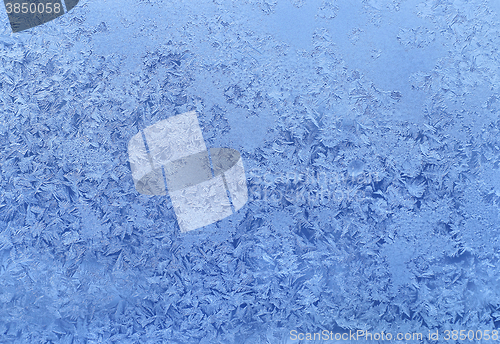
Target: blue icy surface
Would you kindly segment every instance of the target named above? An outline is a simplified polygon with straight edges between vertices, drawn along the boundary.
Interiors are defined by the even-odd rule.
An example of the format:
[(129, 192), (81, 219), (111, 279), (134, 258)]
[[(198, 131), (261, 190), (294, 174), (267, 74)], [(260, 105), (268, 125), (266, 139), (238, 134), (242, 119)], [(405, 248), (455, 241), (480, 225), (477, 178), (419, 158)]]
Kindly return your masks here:
[[(5, 11), (0, 11), (0, 343), (203, 343), (295, 343), (289, 332), (352, 331), (424, 333), (424, 343), (451, 343), (426, 339), (430, 330), (491, 330), (500, 327), (500, 54), (500, 4), (494, 0), (175, 0), (101, 1), (83, 0), (70, 13), (34, 29), (12, 35)], [(195, 109), (208, 147), (230, 147), (242, 153), (250, 192), (248, 205), (230, 217), (196, 231), (180, 234), (169, 197), (140, 195), (134, 187), (127, 155), (127, 142), (142, 129), (162, 119)]]

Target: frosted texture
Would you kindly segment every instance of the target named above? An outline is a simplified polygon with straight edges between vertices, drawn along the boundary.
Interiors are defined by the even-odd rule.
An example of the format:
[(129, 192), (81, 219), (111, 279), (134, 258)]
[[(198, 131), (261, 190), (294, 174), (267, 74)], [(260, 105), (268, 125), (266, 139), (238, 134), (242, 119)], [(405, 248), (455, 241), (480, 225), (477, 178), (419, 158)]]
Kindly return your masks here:
[[(453, 343), (444, 339), (444, 330), (493, 330), (500, 327), (500, 62), (500, 2), (492, 0), (302, 0), (101, 1), (81, 0), (71, 11), (32, 29), (13, 34), (5, 9), (0, 12), (0, 343), (237, 344), (296, 343), (289, 331), (347, 333), (361, 329), (376, 333), (421, 332), (425, 343)], [(191, 181), (182, 173), (184, 166), (199, 166)], [(234, 165), (217, 164), (218, 148)], [(185, 130), (170, 132), (166, 124), (173, 120)], [(440, 331), (440, 341), (428, 340), (428, 332)], [(195, 116), (176, 117), (196, 110)]]

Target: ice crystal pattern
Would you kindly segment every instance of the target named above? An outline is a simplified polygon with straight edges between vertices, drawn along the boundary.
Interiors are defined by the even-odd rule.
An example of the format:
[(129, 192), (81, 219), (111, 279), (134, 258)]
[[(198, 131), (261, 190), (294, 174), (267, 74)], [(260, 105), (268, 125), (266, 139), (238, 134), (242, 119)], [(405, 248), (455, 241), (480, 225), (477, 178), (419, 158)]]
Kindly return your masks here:
[[(286, 343), (291, 329), (308, 332), (326, 329), (336, 332), (364, 329), (376, 332), (427, 332), (434, 329), (492, 329), (500, 326), (499, 249), (500, 164), (499, 67), (497, 49), (500, 43), (498, 8), (493, 1), (398, 1), (394, 0), (314, 1), (269, 0), (176, 2), (153, 0), (136, 2), (125, 1), (102, 12), (92, 0), (55, 20), (14, 36), (7, 21), (0, 26), (0, 343)], [(152, 124), (189, 111), (196, 111), (205, 141), (212, 147), (233, 147), (244, 159), (250, 200), (242, 210), (201, 230), (180, 234), (172, 202), (166, 196), (145, 196), (136, 192), (126, 147), (132, 137)], [(443, 51), (428, 68), (417, 64), (403, 87), (384, 87), (367, 77), (370, 71), (352, 67), (351, 56), (369, 40), (369, 65), (378, 69), (384, 60), (400, 66), (395, 52)], [(273, 32), (277, 10), (311, 12), (315, 22), (308, 42), (300, 49)], [(354, 12), (359, 18), (348, 25), (336, 24)], [(418, 118), (406, 118), (406, 110), (417, 109)], [(391, 23), (390, 35), (375, 36)]]

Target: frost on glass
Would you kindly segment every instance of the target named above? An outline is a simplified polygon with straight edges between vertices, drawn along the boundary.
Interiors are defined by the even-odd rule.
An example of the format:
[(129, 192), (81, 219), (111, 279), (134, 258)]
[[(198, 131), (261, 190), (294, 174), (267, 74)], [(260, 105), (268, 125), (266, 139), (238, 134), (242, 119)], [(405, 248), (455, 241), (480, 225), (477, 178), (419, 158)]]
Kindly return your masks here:
[[(498, 50), (500, 44), (499, 5), (494, 1), (373, 0), (297, 1), (218, 1), (178, 2), (125, 0), (117, 4), (89, 1), (53, 22), (13, 35), (5, 14), (0, 49), (0, 343), (291, 343), (289, 331), (316, 332), (325, 329), (340, 333), (361, 330), (376, 332), (431, 332), (457, 329), (492, 330), (500, 327), (500, 228), (500, 94)], [(144, 138), (171, 134), (163, 127), (147, 133), (150, 125), (196, 109), (206, 149), (175, 157), (167, 148), (156, 149)], [(210, 147), (232, 147), (244, 157), (248, 202), (237, 212), (200, 230), (180, 235), (173, 197), (181, 208), (199, 214), (184, 221), (185, 228), (212, 220), (211, 215), (236, 210), (239, 202), (232, 189), (244, 188), (245, 179), (230, 177), (239, 164), (236, 154), (228, 154), (233, 167), (218, 175), (217, 154)], [(296, 44), (274, 34), (275, 16), (285, 4), (297, 13), (297, 26), (312, 22), (309, 44)], [(404, 70), (397, 82), (379, 84), (395, 70)], [(199, 166), (192, 181), (181, 172), (192, 164)], [(175, 195), (150, 197), (143, 194), (171, 193)], [(129, 156), (128, 144), (139, 153)], [(406, 62), (400, 53), (415, 59)]]

